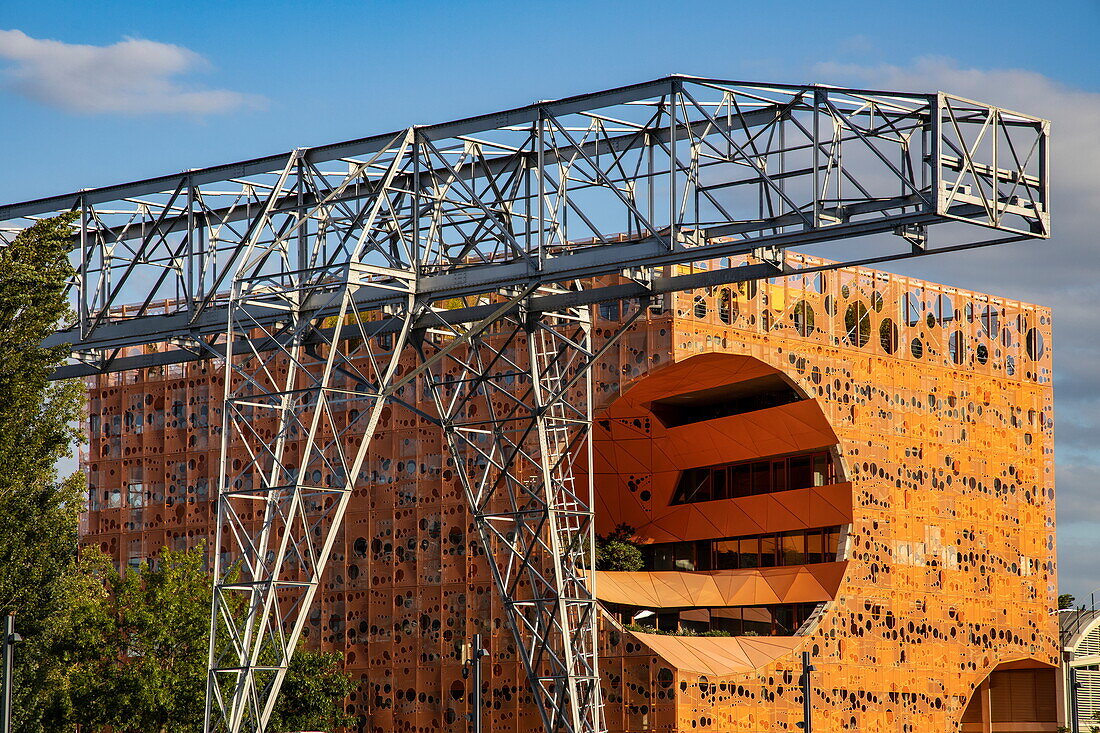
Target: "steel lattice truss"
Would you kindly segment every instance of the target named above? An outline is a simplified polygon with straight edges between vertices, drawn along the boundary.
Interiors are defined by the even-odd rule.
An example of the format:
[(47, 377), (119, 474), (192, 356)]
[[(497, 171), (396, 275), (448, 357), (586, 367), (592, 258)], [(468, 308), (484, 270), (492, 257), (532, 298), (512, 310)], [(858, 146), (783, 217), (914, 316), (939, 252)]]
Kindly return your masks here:
[[(353, 307), (354, 282), (318, 274), (308, 292), (338, 309), (329, 339), (306, 341), (315, 326), (297, 310), (303, 291), (270, 283), (267, 277), (235, 280), (230, 298), (220, 477), (210, 655), (205, 729), (209, 730), (264, 730), (288, 665), (299, 638), (381, 413), (392, 391), (408, 328), (380, 343), (377, 319), (371, 321)], [(262, 325), (255, 313), (281, 309), (287, 316), (273, 327)], [(348, 422), (339, 413), (352, 401), (361, 412)], [(408, 325), (411, 310), (403, 311)]]
[[(614, 341), (594, 349), (591, 338), (589, 308), (581, 307), (530, 317), (524, 311), (492, 320), (492, 332), (470, 334), (443, 323), (415, 345), (423, 364), (438, 363), (426, 374), (427, 389), (433, 400), (459, 480), (465, 492), (525, 670), (534, 688), (536, 704), (547, 731), (593, 731), (602, 730), (596, 635), (596, 603), (587, 577), (594, 564), (594, 532), (590, 483), (577, 484), (573, 464), (587, 449), (592, 407), (591, 366)], [(465, 342), (463, 346), (443, 354), (448, 345)], [(635, 310), (630, 323), (642, 312)]]
[[(418, 381), (430, 399), (467, 497), (547, 730), (599, 731), (601, 726), (591, 569), (593, 538), (589, 485), (577, 486), (572, 469), (591, 421), (590, 366), (599, 355), (589, 336), (587, 305), (800, 271), (783, 257), (783, 249), (874, 235), (874, 254), (825, 267), (862, 264), (1049, 235), (1048, 122), (953, 96), (730, 82), (679, 76), (463, 120), (0, 208), (1, 236), (9, 238), (35, 218), (70, 210), (80, 212), (71, 293), (77, 319), (49, 343), (73, 343), (73, 359), (58, 378), (214, 357), (225, 361), (226, 403), (218, 527), (219, 578), (214, 600), (207, 730), (263, 730), (352, 492), (383, 406), (394, 402), (419, 410), (402, 390)], [(746, 254), (757, 264), (684, 275), (669, 266)], [(951, 222), (978, 225), (951, 229), (952, 242), (932, 248), (926, 227)], [(334, 409), (353, 400), (360, 411), (349, 425), (333, 420)], [(244, 450), (248, 466), (236, 466), (227, 458)], [(621, 275), (616, 284), (594, 284), (601, 275)]]

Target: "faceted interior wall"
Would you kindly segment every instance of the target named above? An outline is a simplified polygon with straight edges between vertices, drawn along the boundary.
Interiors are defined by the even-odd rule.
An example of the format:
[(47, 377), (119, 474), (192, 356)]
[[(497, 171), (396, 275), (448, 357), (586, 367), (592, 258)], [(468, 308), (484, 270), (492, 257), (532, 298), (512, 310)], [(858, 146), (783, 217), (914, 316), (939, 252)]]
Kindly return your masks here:
[[(607, 724), (614, 731), (790, 731), (801, 716), (797, 659), (803, 648), (813, 651), (818, 689), (817, 730), (948, 730), (959, 721), (974, 689), (998, 663), (1024, 658), (1053, 664), (1056, 653), (1053, 607), (1055, 580), (1049, 312), (1042, 308), (867, 270), (845, 270), (667, 297), (611, 350), (595, 372), (596, 405), (607, 406), (646, 374), (700, 353), (748, 354), (784, 373), (820, 405), (839, 441), (838, 453), (852, 485), (852, 527), (844, 552), (849, 565), (837, 596), (799, 637), (709, 639), (705, 657), (675, 638), (626, 633), (605, 617), (601, 634)], [(447, 464), (438, 432), (408, 410), (387, 409), (306, 633), (310, 644), (346, 651), (348, 669), (363, 681), (349, 703), (371, 731), (461, 730), (468, 704), (459, 651), (474, 632), (488, 637), (489, 730), (524, 731), (535, 728), (530, 698), (460, 491)], [(185, 547), (210, 537), (219, 460), (223, 366), (199, 363), (90, 379), (88, 467), (91, 486), (83, 543), (100, 545), (123, 565), (152, 555), (162, 546)], [(614, 306), (595, 308), (594, 334), (604, 339), (620, 316)]]

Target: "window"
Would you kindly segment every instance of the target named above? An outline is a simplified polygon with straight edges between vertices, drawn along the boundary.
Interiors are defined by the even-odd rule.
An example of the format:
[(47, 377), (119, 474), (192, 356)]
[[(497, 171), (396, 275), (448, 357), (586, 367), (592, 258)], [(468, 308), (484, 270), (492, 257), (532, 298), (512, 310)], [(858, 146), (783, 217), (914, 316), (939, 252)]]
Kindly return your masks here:
[(714, 569), (713, 550), (713, 540), (703, 540), (693, 543), (693, 552), (696, 571), (709, 571)]
[(128, 548), (128, 558), (127, 565), (129, 569), (137, 570), (140, 566), (144, 559), (141, 547), (141, 539), (135, 539), (129, 541)]
[(729, 470), (723, 467), (712, 471), (707, 471), (710, 475), (710, 482), (711, 496), (713, 500), (726, 499), (729, 495), (727, 489)]
[(883, 350), (888, 354), (892, 354), (898, 349), (898, 330), (891, 318), (884, 318), (880, 324), (879, 332), (880, 338), (880, 344)]
[(923, 305), (920, 290), (913, 290), (906, 294), (905, 300), (906, 302), (906, 321), (909, 326), (915, 326), (920, 322), (923, 309)]
[(991, 305), (986, 305), (980, 310), (979, 321), (985, 334), (992, 339), (996, 339), (1000, 331), (1000, 309)]
[(781, 635), (791, 635), (797, 627), (795, 625), (793, 606), (787, 605), (776, 606), (772, 611), (773, 619), (773, 633)]
[(726, 324), (731, 324), (736, 316), (736, 309), (731, 296), (731, 292), (727, 287), (719, 291), (718, 305), (719, 317), (722, 322)]
[(809, 564), (825, 562), (827, 561), (825, 553), (826, 541), (826, 536), (821, 533), (814, 532), (806, 535), (806, 549), (805, 562)]
[(683, 542), (654, 544), (643, 548), (643, 553), (646, 563), (646, 569), (654, 571), (678, 571), (685, 572), (704, 571), (712, 569), (712, 542), (707, 540), (702, 542)]
[(830, 454), (824, 450), (815, 453), (786, 456), (778, 458), (686, 469), (681, 474), (671, 504), (693, 503), (716, 500), (741, 498), (748, 496), (828, 485), (837, 481)]
[(955, 320), (956, 314), (952, 299), (949, 295), (941, 293), (936, 300), (936, 315), (941, 324)]
[(831, 482), (830, 471), (829, 473), (830, 464), (828, 454), (813, 454), (812, 459), (813, 471), (812, 486), (824, 486)]
[(705, 468), (698, 468), (684, 471), (680, 478), (677, 491), (682, 493), (684, 501), (672, 503), (692, 503), (711, 500), (711, 469)]
[(676, 543), (674, 550), (674, 559), (673, 561), (674, 569), (678, 571), (693, 571), (698, 570), (695, 555), (695, 547), (694, 543), (682, 542), (684, 543)]
[(800, 488), (806, 488), (813, 485), (812, 461), (812, 457), (808, 455), (803, 455), (790, 458), (789, 464), (790, 486)]
[(738, 562), (740, 568), (756, 568), (761, 566), (759, 538), (749, 538), (737, 541), (738, 547)]
[(707, 304), (705, 299), (701, 294), (694, 297), (693, 306), (694, 317), (698, 319), (705, 319), (708, 312)]
[(772, 485), (772, 479), (770, 470), (771, 466), (770, 462), (762, 461), (751, 464), (751, 492), (753, 495), (769, 493), (780, 488)]
[(729, 477), (729, 498), (735, 498), (742, 497), (751, 495), (751, 471), (749, 463), (731, 466), (728, 473)]
[(146, 501), (144, 487), (142, 482), (130, 482), (127, 486), (127, 499), (129, 508), (144, 508)]
[(143, 433), (143, 413), (139, 410), (127, 410), (125, 414), (125, 428), (127, 432), (137, 435)]
[(848, 306), (845, 313), (846, 338), (848, 342), (857, 347), (863, 347), (868, 343), (871, 331), (871, 326), (869, 312), (865, 304), (860, 300)]
[(722, 540), (713, 543), (714, 550), (713, 553), (714, 565), (715, 569), (721, 570), (728, 569), (736, 569), (740, 567), (739, 560), (739, 542), (735, 540)]
[(677, 395), (655, 401), (650, 408), (665, 427), (676, 427), (770, 408), (799, 401), (801, 396), (778, 374), (748, 380), (730, 385)]
[(963, 335), (961, 331), (953, 331), (949, 337), (949, 345), (948, 349), (951, 360), (954, 364), (959, 365), (963, 364), (965, 356), (965, 347)]
[(780, 533), (687, 542), (657, 543), (642, 548), (645, 570), (693, 572), (764, 568), (832, 562), (836, 560), (839, 547), (840, 527), (835, 526)]
[(793, 308), (792, 316), (794, 325), (797, 332), (800, 336), (809, 336), (815, 329), (815, 315), (812, 307), (806, 300), (800, 300)]
[(1043, 337), (1040, 331), (1035, 328), (1031, 328), (1026, 332), (1025, 341), (1025, 347), (1028, 357), (1034, 361), (1042, 358), (1045, 352), (1045, 345)]
[(647, 568), (656, 571), (670, 571), (674, 569), (674, 555), (673, 551), (674, 543), (662, 543), (645, 548), (645, 554), (652, 558), (647, 563)]
[(806, 535), (786, 535), (780, 538), (781, 565), (797, 565), (807, 563), (806, 542)]
[(760, 538), (760, 567), (773, 567), (782, 565), (782, 558), (778, 556), (779, 544), (779, 540), (777, 536), (773, 535), (765, 535)]
[(774, 487), (781, 487), (777, 490), (783, 490), (791, 487), (787, 480), (787, 459), (780, 459), (782, 460), (773, 461), (771, 465), (771, 482)]

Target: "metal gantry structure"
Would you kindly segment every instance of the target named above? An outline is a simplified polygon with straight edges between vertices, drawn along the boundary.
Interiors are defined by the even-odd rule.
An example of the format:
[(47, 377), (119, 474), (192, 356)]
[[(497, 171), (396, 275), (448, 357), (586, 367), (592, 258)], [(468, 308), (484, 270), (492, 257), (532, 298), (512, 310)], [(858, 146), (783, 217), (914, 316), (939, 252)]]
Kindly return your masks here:
[[(47, 341), (72, 344), (72, 359), (54, 376), (64, 378), (211, 358), (225, 366), (225, 386), (206, 731), (264, 731), (353, 492), (368, 479), (362, 468), (385, 406), (399, 404), (438, 425), (468, 504), (542, 722), (548, 731), (603, 731), (597, 650), (591, 478), (578, 480), (592, 417), (592, 366), (654, 298), (669, 292), (1049, 236), (1048, 121), (954, 96), (672, 77), (486, 115), (126, 184), (0, 207), (0, 237), (8, 240), (35, 219), (67, 211), (80, 212), (74, 240), (73, 324)], [(784, 250), (870, 236), (859, 258), (839, 252), (834, 264), (801, 268)], [(594, 341), (589, 313), (593, 303), (628, 299), (634, 306), (616, 332)], [(746, 256), (749, 265), (699, 270), (679, 266)], [(954, 222), (948, 242), (934, 247), (927, 227)], [(334, 416), (351, 402), (358, 408), (349, 422)]]

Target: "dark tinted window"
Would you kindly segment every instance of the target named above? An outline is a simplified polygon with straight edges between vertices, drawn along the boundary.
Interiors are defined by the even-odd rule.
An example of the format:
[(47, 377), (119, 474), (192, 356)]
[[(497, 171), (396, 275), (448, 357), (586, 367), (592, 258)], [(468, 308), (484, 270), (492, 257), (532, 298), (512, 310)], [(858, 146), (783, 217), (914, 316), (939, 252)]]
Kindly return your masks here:
[(836, 481), (830, 453), (822, 452), (731, 464), (723, 464), (684, 470), (681, 474), (671, 504), (691, 503), (732, 498), (826, 485)]

